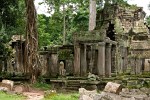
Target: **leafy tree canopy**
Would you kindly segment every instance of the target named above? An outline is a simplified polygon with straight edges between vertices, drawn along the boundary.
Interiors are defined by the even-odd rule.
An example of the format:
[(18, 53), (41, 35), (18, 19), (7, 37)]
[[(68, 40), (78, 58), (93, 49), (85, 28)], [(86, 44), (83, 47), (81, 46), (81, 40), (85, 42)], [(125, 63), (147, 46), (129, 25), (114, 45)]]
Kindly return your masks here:
[[(24, 26), (25, 20), (23, 12), (24, 14), (24, 1), (22, 0), (1, 0), (0, 7), (0, 57), (4, 57), (2, 58), (5, 59), (9, 56), (11, 51), (10, 51), (8, 43), (10, 41), (10, 37), (14, 34), (19, 34), (24, 33)], [(0, 60), (2, 60), (1, 58)]]

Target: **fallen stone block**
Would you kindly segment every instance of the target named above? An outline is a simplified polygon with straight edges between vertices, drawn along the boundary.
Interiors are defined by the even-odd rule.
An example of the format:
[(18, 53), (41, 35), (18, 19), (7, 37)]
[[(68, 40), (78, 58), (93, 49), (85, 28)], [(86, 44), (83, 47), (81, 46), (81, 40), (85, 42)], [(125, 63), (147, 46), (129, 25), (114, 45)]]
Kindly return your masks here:
[(105, 87), (104, 90), (106, 92), (118, 94), (122, 91), (122, 88), (121, 84), (114, 83), (112, 82), (108, 82)]
[(28, 87), (24, 85), (15, 85), (13, 91), (14, 89), (15, 94), (16, 93), (28, 92), (29, 91), (29, 87)]
[(79, 99), (80, 100), (94, 100), (92, 98), (86, 95), (81, 95)]
[(93, 99), (96, 94), (97, 94), (97, 91), (95, 90), (90, 91), (83, 88), (79, 88), (79, 92), (80, 96), (84, 95), (88, 96)]
[(2, 83), (9, 85), (10, 85), (10, 90), (12, 90), (14, 85), (14, 81), (8, 80), (2, 80)]
[(96, 94), (98, 92), (96, 90), (92, 90), (92, 91), (87, 90), (84, 88), (79, 88), (79, 94), (82, 94), (80, 95), (85, 94)]
[(9, 91), (9, 88), (5, 87), (0, 87), (0, 91), (7, 92)]
[(0, 88), (2, 89), (7, 88), (7, 91), (11, 91), (11, 85), (10, 84), (0, 83)]

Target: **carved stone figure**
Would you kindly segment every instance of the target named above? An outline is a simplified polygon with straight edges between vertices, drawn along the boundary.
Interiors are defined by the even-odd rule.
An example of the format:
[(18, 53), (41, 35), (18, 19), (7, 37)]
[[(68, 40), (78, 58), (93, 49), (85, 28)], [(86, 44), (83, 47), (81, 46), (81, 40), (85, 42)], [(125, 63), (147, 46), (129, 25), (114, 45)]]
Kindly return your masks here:
[(59, 75), (61, 76), (65, 76), (66, 71), (64, 67), (64, 62), (62, 60), (59, 65)]

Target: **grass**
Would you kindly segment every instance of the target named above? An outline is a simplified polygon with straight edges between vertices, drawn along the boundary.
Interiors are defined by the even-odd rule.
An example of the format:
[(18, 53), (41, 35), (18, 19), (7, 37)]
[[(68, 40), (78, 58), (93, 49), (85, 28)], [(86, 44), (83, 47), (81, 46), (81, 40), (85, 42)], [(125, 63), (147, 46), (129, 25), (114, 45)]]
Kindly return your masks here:
[[(79, 94), (77, 93), (68, 93), (64, 92), (66, 93), (58, 93), (50, 94), (46, 95), (44, 99), (42, 100), (78, 100), (79, 98)], [(40, 82), (33, 84), (32, 87), (42, 90), (46, 91), (51, 89), (51, 85), (50, 84), (42, 83), (38, 83)]]
[(78, 93), (64, 94), (60, 93), (62, 94), (58, 94), (53, 96), (47, 97), (44, 99), (42, 100), (78, 100), (79, 98), (79, 94)]
[(25, 100), (25, 97), (20, 95), (14, 94), (8, 94), (4, 92), (0, 92), (0, 100)]
[[(79, 94), (75, 92), (76, 93), (72, 92), (70, 93), (64, 92), (66, 93), (54, 93), (54, 95), (51, 94), (45, 97), (43, 100), (78, 100), (79, 98)], [(9, 94), (4, 92), (0, 92), (0, 100), (26, 100), (26, 97), (25, 97), (21, 95), (13, 94)], [(50, 90), (51, 88), (52, 87), (48, 84), (44, 83), (36, 83), (32, 85), (32, 87), (37, 88), (43, 90)]]

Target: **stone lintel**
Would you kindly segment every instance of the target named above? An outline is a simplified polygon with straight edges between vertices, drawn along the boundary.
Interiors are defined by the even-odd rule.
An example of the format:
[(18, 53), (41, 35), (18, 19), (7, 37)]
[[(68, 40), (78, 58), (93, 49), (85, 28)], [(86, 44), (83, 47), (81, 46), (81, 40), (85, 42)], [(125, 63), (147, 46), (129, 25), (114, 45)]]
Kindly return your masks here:
[(105, 46), (106, 43), (104, 42), (99, 42), (98, 45), (101, 46)]

